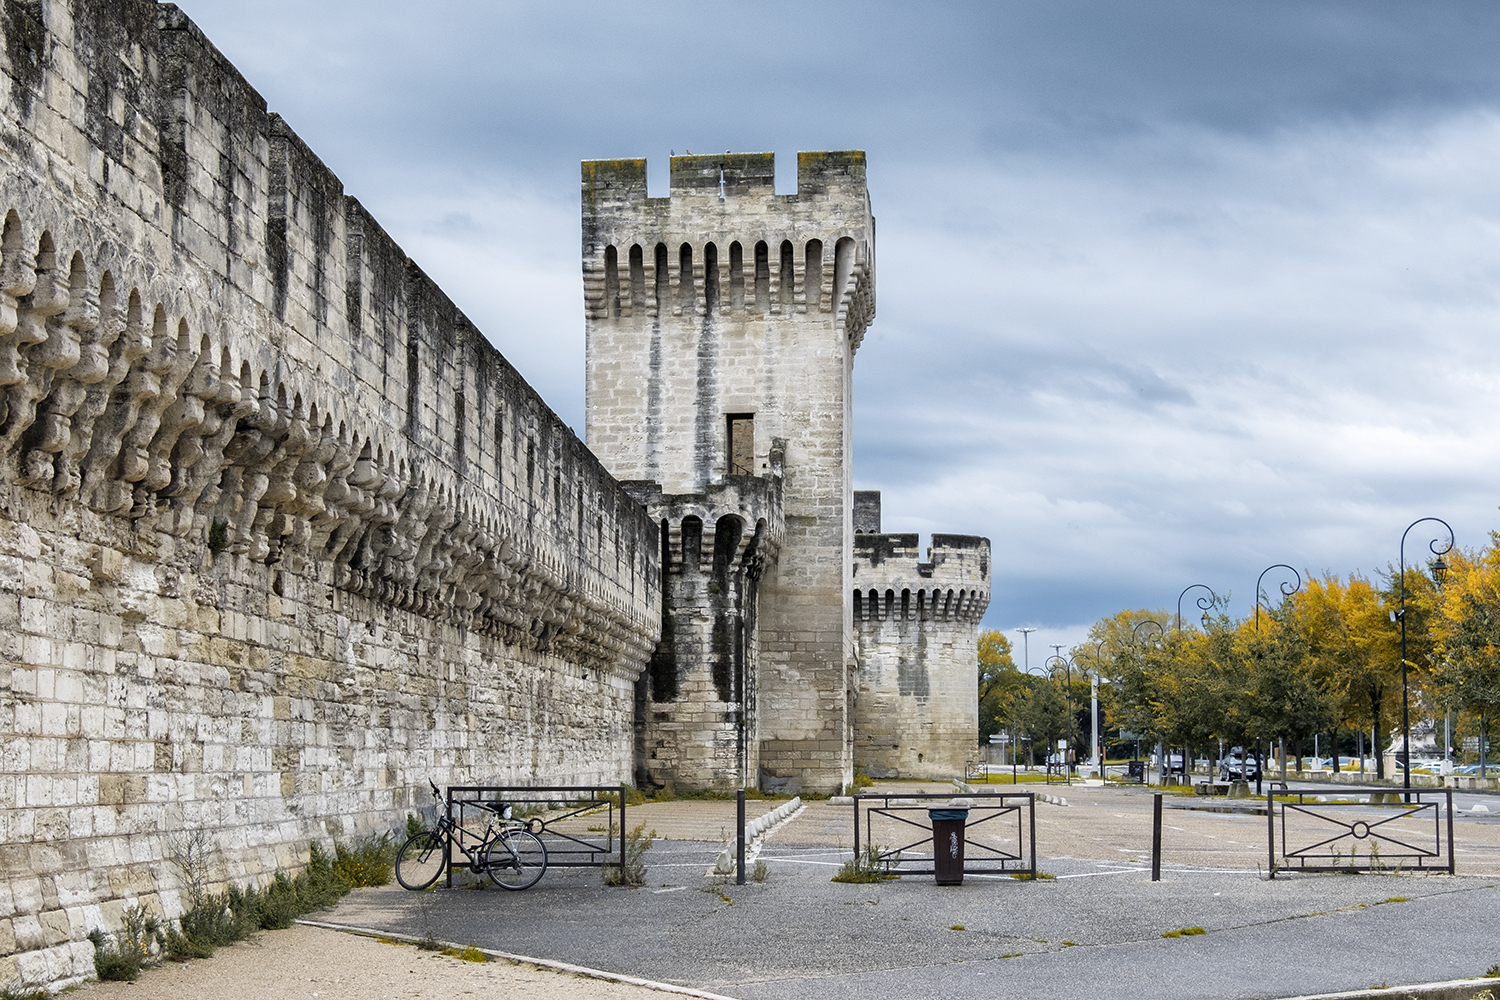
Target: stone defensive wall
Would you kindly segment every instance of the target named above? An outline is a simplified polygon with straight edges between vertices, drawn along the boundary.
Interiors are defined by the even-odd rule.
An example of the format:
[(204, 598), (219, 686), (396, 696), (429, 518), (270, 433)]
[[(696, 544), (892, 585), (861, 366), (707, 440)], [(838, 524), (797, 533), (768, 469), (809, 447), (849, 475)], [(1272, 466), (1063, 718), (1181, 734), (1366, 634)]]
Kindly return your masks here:
[(963, 775), (964, 762), (977, 752), (977, 629), (990, 601), (990, 542), (978, 536), (934, 534), (926, 562), (919, 559), (918, 535), (859, 532), (854, 537), (854, 626), (859, 654), (855, 728), (855, 762), (872, 777), (942, 779)]
[(213, 878), (246, 881), (304, 863), (310, 841), (388, 830), (429, 802), (427, 783), (616, 782), (632, 776), (634, 688), (660, 634), (659, 527), (177, 8), (144, 0), (3, 0), (0, 29), (0, 603), (0, 983), (63, 985), (93, 974), (89, 930), (118, 928), (121, 911), (137, 903), (170, 918), (182, 910), (170, 857), (174, 837), (206, 830), (215, 846)]

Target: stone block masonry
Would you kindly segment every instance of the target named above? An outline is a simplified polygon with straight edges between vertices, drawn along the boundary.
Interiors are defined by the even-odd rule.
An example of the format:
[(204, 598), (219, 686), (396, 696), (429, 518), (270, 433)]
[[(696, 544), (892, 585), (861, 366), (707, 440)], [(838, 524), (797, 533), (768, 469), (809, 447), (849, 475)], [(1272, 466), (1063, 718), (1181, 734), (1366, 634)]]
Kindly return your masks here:
[(3, 0), (0, 10), (0, 639), (0, 984), (63, 985), (93, 974), (88, 930), (116, 927), (122, 910), (137, 903), (174, 917), (182, 904), (168, 856), (172, 836), (203, 828), (216, 840), (216, 879), (252, 880), (304, 862), (309, 841), (390, 829), (426, 801), (426, 783), (615, 782), (632, 776), (634, 687), (661, 631), (659, 527), (175, 6), (140, 0)]
[(757, 588), (756, 709), (760, 771), (813, 792), (837, 792), (852, 776), (850, 703), (854, 648), (850, 624), (851, 390), (854, 355), (874, 314), (874, 230), (862, 151), (799, 153), (797, 194), (774, 194), (774, 156), (764, 153), (672, 157), (670, 197), (647, 198), (645, 160), (587, 160), (582, 166), (582, 255), (587, 336), (587, 442), (609, 470), (623, 479), (656, 482), (665, 496), (701, 495), (738, 476), (780, 478), (779, 556), (765, 563)]
[(874, 778), (947, 779), (964, 773), (964, 762), (977, 754), (977, 627), (989, 604), (990, 546), (988, 539), (973, 536), (934, 534), (926, 561), (920, 561), (917, 534), (879, 534), (879, 494), (856, 493), (864, 530), (854, 537), (853, 612), (859, 652), (855, 714), (855, 762)]

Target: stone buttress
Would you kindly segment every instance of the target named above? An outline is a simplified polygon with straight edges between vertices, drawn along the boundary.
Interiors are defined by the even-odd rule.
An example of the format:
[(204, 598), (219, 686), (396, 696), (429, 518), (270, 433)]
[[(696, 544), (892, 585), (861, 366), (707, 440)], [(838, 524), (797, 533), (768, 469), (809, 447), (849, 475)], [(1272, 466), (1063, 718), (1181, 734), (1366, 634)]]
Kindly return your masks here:
[[(665, 500), (646, 502), (686, 546), (693, 533), (677, 523), (673, 498), (696, 496), (704, 539), (721, 516), (732, 516), (747, 529), (756, 523), (740, 508), (746, 491), (718, 492), (729, 483), (760, 480), (779, 493), (779, 520), (765, 527), (779, 541), (739, 615), (757, 622), (745, 686), (655, 686), (643, 697), (645, 765), (656, 780), (723, 787), (756, 782), (835, 793), (852, 777), (851, 679), (854, 660), (850, 605), (851, 383), (854, 354), (874, 313), (874, 233), (862, 152), (799, 153), (797, 194), (776, 195), (771, 153), (672, 157), (669, 197), (647, 197), (645, 160), (588, 160), (582, 166), (584, 294), (587, 326), (587, 443), (615, 477), (656, 483)], [(713, 589), (703, 549), (698, 568), (689, 557), (675, 583), (695, 612), (677, 611), (670, 641), (684, 681), (692, 659), (732, 655), (685, 622), (717, 617), (703, 602)], [(671, 745), (717, 756), (731, 711), (738, 726), (753, 724), (755, 748), (743, 754), (744, 773), (699, 768), (693, 755), (662, 756)]]
[(964, 763), (977, 752), (977, 628), (990, 600), (990, 540), (966, 535), (934, 534), (926, 562), (919, 560), (918, 535), (880, 533), (879, 493), (856, 493), (858, 514), (853, 561), (853, 619), (859, 652), (855, 729), (855, 763), (874, 778), (946, 779), (964, 774)]

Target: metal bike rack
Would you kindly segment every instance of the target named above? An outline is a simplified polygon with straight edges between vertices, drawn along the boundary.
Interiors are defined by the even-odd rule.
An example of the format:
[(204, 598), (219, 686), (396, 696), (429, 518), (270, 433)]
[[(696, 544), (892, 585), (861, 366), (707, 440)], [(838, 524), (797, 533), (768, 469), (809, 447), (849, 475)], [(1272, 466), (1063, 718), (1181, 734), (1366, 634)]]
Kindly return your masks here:
[[(455, 823), (456, 836), (465, 836), (463, 824), (466, 811), (477, 809), (492, 813), (494, 804), (501, 801), (517, 812), (529, 806), (563, 810), (556, 815), (526, 817), (524, 821), (528, 830), (542, 839), (547, 851), (547, 866), (562, 868), (600, 867), (611, 864), (625, 865), (625, 815), (626, 785), (612, 786), (453, 786), (447, 789), (444, 801), (448, 818)], [(554, 827), (566, 820), (601, 808), (607, 811), (606, 833), (591, 839), (560, 831)], [(451, 888), (453, 868), (465, 867), (466, 863), (453, 864), (450, 848), (445, 844), (444, 866), (447, 886)], [(614, 836), (618, 822), (619, 837)]]
[(1266, 793), (1270, 874), (1273, 879), (1278, 870), (1302, 872), (1367, 872), (1392, 870), (1454, 873), (1452, 791), (1393, 788), (1345, 787)]
[[(964, 826), (964, 875), (1036, 875), (1035, 793), (985, 792), (961, 795), (968, 802), (969, 817)], [(879, 795), (853, 795), (855, 858), (860, 857), (861, 843), (873, 843), (876, 819), (883, 820), (882, 827), (916, 838), (906, 843), (881, 850), (880, 858), (890, 873), (902, 875), (935, 875), (935, 864), (927, 858), (908, 858), (906, 853), (924, 845), (932, 848), (932, 829), (927, 810), (956, 798), (953, 794)], [(1009, 833), (1001, 842), (1014, 842), (1016, 850), (970, 838), (975, 830), (988, 834)]]

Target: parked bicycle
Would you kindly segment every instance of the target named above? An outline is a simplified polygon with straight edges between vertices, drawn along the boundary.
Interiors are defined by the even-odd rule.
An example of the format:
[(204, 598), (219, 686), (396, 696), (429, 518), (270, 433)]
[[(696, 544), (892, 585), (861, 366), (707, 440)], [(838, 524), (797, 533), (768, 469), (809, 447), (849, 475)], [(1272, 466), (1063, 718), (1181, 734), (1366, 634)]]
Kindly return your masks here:
[[(445, 858), (452, 859), (461, 852), (473, 873), (487, 875), (496, 885), (508, 890), (523, 890), (535, 884), (546, 871), (547, 853), (544, 843), (528, 828), (527, 822), (511, 819), (511, 806), (501, 802), (476, 804), (491, 814), (483, 834), (472, 848), (464, 842), (479, 836), (455, 823), (444, 808), (440, 808), (434, 829), (414, 833), (400, 848), (395, 863), (395, 875), (399, 884), (409, 890), (423, 890), (433, 885), (444, 872)], [(435, 783), (428, 781), (440, 805), (444, 799)]]

